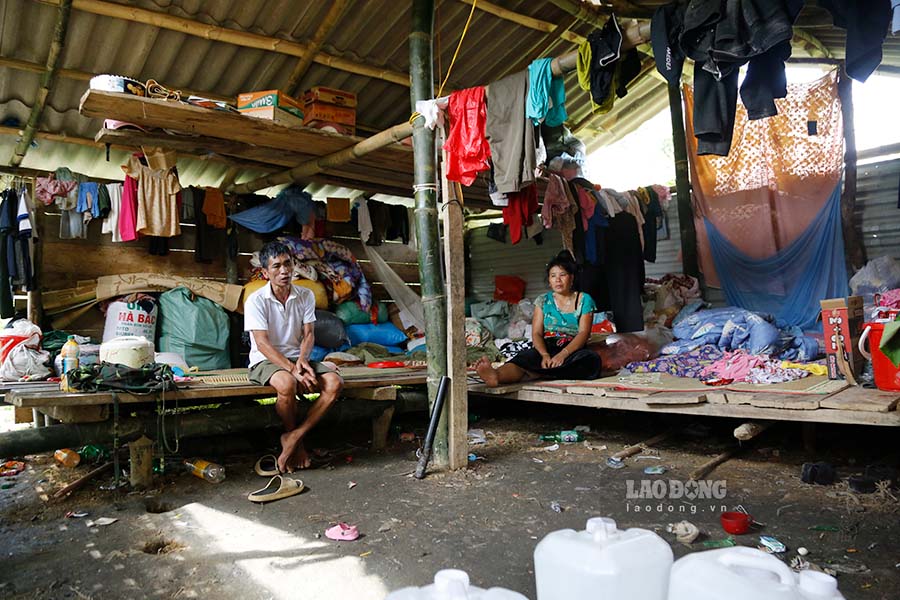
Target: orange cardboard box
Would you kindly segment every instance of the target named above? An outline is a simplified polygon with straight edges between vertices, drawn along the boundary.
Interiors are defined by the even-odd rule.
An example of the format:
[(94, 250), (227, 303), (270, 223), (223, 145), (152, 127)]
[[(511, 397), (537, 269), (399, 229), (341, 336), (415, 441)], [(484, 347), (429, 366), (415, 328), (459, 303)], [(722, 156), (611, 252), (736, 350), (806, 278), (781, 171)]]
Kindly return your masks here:
[(314, 86), (305, 92), (302, 98), (304, 103), (321, 102), (351, 108), (357, 107), (357, 95), (347, 91), (324, 87), (325, 86)]
[(356, 112), (355, 108), (345, 107), (318, 102), (304, 104), (304, 124), (308, 124), (312, 121), (317, 121), (332, 122), (353, 127), (355, 127), (355, 122)]

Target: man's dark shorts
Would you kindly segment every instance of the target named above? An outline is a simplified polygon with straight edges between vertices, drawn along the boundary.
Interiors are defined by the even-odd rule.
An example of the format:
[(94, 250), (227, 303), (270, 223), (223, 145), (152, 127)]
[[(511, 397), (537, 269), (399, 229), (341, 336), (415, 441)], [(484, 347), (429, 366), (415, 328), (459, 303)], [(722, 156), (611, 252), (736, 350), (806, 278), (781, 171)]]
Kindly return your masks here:
[[(268, 385), (271, 378), (278, 371), (287, 371), (282, 367), (266, 359), (250, 368), (248, 377), (250, 382), (259, 385)], [(317, 376), (328, 373), (338, 373), (334, 369), (318, 361), (309, 361)]]

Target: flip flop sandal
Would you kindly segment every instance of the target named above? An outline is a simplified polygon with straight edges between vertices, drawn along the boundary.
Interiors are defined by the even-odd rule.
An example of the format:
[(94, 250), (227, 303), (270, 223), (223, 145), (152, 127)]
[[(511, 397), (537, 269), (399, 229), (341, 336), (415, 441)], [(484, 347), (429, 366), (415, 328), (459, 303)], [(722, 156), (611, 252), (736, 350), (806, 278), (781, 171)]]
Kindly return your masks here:
[(281, 499), (301, 493), (304, 488), (303, 481), (289, 478), (285, 478), (280, 475), (273, 476), (265, 487), (253, 492), (248, 495), (248, 500), (255, 502), (268, 502)]
[(353, 541), (359, 538), (359, 534), (357, 526), (348, 524), (340, 521), (339, 523), (325, 530), (325, 536), (330, 539), (338, 541)]
[(269, 477), (279, 475), (279, 471), (277, 465), (277, 456), (269, 454), (262, 457), (255, 463), (254, 471), (260, 476)]

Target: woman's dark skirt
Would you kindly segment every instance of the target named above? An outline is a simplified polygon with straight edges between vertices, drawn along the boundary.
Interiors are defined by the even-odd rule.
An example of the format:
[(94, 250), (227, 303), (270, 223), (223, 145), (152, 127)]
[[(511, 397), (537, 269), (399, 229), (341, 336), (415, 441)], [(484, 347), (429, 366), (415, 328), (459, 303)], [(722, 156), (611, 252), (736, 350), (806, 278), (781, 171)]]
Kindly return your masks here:
[[(546, 369), (541, 367), (542, 357), (536, 349), (530, 348), (519, 353), (509, 361), (527, 371), (545, 378), (557, 379), (589, 380), (598, 378), (601, 373), (601, 358), (594, 352), (586, 348), (581, 349), (568, 356), (560, 367)], [(546, 337), (544, 341), (548, 352), (552, 357), (561, 352), (572, 338), (552, 337)]]

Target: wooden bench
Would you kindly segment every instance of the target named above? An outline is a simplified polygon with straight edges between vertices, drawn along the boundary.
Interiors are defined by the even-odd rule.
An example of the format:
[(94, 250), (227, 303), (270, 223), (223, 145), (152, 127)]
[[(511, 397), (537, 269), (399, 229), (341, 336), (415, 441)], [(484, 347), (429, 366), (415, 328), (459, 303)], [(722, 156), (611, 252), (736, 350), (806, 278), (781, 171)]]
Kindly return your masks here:
[[(115, 402), (128, 405), (154, 403), (164, 400), (167, 405), (213, 403), (239, 399), (249, 400), (273, 397), (276, 391), (270, 386), (258, 386), (247, 381), (247, 369), (231, 369), (227, 370), (201, 373), (190, 382), (180, 385), (177, 390), (160, 394), (141, 395), (122, 392), (62, 393), (56, 383), (35, 383), (25, 386), (9, 386), (5, 391), (5, 401), (19, 409), (34, 410), (54, 419), (67, 423), (83, 423), (105, 421), (110, 417), (110, 409)], [(419, 369), (372, 369), (365, 367), (345, 367), (340, 370), (345, 383), (342, 397), (389, 403), (379, 415), (373, 418), (373, 448), (380, 449), (384, 447), (394, 408), (398, 386), (422, 385), (426, 383), (426, 371)]]

